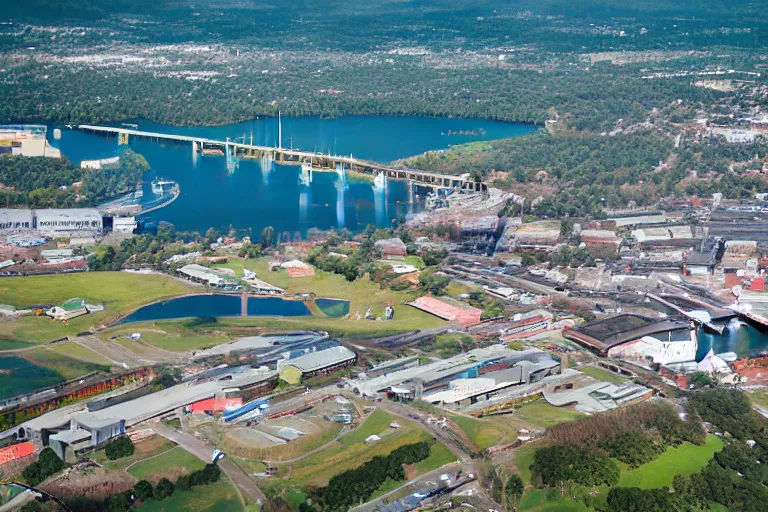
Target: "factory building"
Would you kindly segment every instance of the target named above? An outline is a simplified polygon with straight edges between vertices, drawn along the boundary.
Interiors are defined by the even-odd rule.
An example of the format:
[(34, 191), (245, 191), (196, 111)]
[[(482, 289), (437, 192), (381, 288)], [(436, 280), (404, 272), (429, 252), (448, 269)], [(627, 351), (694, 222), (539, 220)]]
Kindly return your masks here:
[(44, 234), (53, 236), (76, 232), (88, 232), (95, 233), (103, 230), (103, 219), (98, 210), (89, 208), (74, 208), (72, 209), (39, 209), (35, 210), (25, 209), (0, 209), (0, 233), (7, 233), (26, 230), (36, 230)]
[(304, 355), (291, 359), (281, 360), (277, 362), (279, 374), (281, 379), (290, 384), (297, 384), (303, 379), (317, 375), (329, 373), (336, 370), (355, 363), (357, 360), (357, 356), (354, 352), (343, 346), (339, 345), (325, 350), (313, 351)]
[(29, 209), (0, 209), (0, 232), (19, 230), (33, 229), (34, 224), (34, 218), (33, 211)]
[(36, 210), (36, 223), (38, 231), (53, 235), (65, 233), (82, 231), (99, 232), (103, 229), (103, 219), (100, 213), (96, 209), (84, 208), (79, 209), (54, 209)]

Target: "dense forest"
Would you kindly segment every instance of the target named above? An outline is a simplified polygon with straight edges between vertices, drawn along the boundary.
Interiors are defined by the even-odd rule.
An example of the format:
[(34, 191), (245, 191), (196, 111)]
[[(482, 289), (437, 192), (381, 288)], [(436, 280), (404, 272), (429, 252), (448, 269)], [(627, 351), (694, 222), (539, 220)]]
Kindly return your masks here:
[[(537, 483), (581, 500), (589, 507), (600, 512), (697, 512), (710, 509), (715, 502), (734, 512), (758, 512), (768, 510), (768, 490), (762, 465), (768, 460), (768, 439), (765, 435), (767, 420), (754, 411), (748, 398), (740, 390), (712, 389), (691, 393), (688, 398), (686, 419), (681, 419), (672, 407), (661, 403), (646, 403), (574, 422), (560, 424), (547, 432), (548, 446), (536, 450), (531, 468)], [(616, 460), (634, 468), (654, 460), (669, 447), (685, 442), (703, 444), (704, 438), (701, 421), (714, 425), (724, 440), (724, 447), (699, 473), (675, 476), (671, 488), (645, 489), (617, 486), (619, 471)], [(607, 493), (590, 492), (604, 483), (611, 487)]]
[[(723, 92), (695, 86), (684, 76), (650, 81), (642, 76), (653, 71), (700, 71), (716, 67), (737, 71), (760, 71), (767, 22), (757, 2), (736, 2), (736, 6), (715, 1), (683, 3), (655, 0), (629, 4), (611, 0), (598, 2), (480, 0), (468, 3), (440, 0), (409, 2), (310, 2), (216, 1), (192, 6), (184, 2), (35, 1), (15, 3), (0, 14), (13, 21), (0, 27), (0, 96), (0, 122), (27, 120), (55, 121), (67, 123), (116, 121), (140, 118), (177, 125), (222, 124), (275, 114), (332, 116), (374, 114), (447, 116), (541, 123), (558, 115), (562, 124), (580, 131), (611, 130), (619, 119), (626, 124), (638, 123), (679, 99), (690, 113), (728, 95)], [(612, 52), (625, 51), (649, 52), (626, 62)], [(55, 21), (53, 38), (47, 26)]]
[(451, 174), (476, 173), (500, 187), (514, 191), (528, 199), (526, 211), (543, 216), (551, 216), (596, 214), (604, 208), (619, 208), (630, 204), (651, 206), (663, 198), (690, 195), (707, 196), (719, 191), (727, 198), (738, 199), (750, 197), (763, 190), (768, 183), (764, 175), (751, 172), (760, 170), (762, 160), (768, 153), (768, 144), (764, 142), (739, 145), (729, 144), (717, 139), (694, 142), (685, 141), (676, 149), (672, 138), (648, 130), (621, 136), (610, 136), (579, 134), (561, 134), (554, 136), (543, 132), (532, 136), (456, 146), (445, 152), (431, 152), (400, 163), (409, 166)]
[(0, 156), (0, 196), (4, 207), (52, 208), (93, 206), (135, 190), (149, 166), (145, 158), (131, 150), (127, 150), (121, 154), (119, 164), (106, 166), (101, 169), (80, 169), (64, 158), (54, 158), (11, 156)]

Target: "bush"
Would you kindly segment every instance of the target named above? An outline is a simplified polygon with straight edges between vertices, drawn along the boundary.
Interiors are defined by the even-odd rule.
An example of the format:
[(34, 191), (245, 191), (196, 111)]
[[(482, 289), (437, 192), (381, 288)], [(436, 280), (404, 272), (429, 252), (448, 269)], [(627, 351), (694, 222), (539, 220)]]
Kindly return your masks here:
[(130, 496), (131, 492), (130, 490), (123, 493), (118, 494), (111, 497), (109, 503), (109, 512), (125, 512), (129, 510), (132, 506), (132, 501)]
[(566, 482), (572, 482), (583, 486), (612, 485), (618, 482), (620, 474), (619, 469), (615, 462), (603, 454), (591, 449), (568, 445), (554, 445), (547, 447), (539, 448), (534, 455), (534, 462), (531, 468), (534, 476), (540, 478), (544, 486), (556, 486)]
[(172, 496), (174, 492), (175, 488), (174, 484), (166, 478), (162, 478), (158, 483), (153, 492), (153, 496), (156, 500), (161, 501), (168, 497)]
[(135, 448), (131, 440), (126, 436), (122, 436), (106, 445), (105, 449), (106, 455), (108, 459), (113, 460), (133, 455), (135, 451)]
[(185, 491), (191, 490), (193, 485), (192, 484), (191, 475), (182, 475), (177, 479), (176, 484), (176, 488)]
[(206, 464), (205, 469), (193, 472), (190, 476), (190, 482), (192, 486), (205, 485), (213, 483), (219, 480), (221, 473), (220, 468), (215, 464)]
[(43, 481), (50, 476), (56, 473), (65, 467), (65, 464), (49, 446), (43, 450), (40, 454), (38, 461), (34, 462), (25, 468), (22, 473), (23, 478), (29, 485), (34, 486)]
[(153, 488), (151, 483), (145, 480), (141, 480), (133, 487), (133, 492), (135, 499), (142, 501), (142, 502), (147, 500), (152, 497), (153, 493)]

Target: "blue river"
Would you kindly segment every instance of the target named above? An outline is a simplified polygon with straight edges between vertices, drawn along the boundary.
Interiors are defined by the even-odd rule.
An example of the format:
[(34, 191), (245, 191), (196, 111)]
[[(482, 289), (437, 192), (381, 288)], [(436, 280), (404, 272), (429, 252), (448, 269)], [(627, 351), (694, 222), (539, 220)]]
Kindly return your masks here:
[[(300, 167), (242, 159), (234, 169), (228, 167), (225, 157), (194, 154), (189, 144), (131, 139), (129, 147), (145, 156), (153, 169), (143, 178), (145, 199), (152, 199), (150, 182), (158, 176), (180, 183), (181, 195), (175, 202), (142, 218), (148, 221), (165, 221), (173, 223), (178, 230), (206, 231), (210, 227), (223, 230), (234, 228), (258, 238), (264, 226), (272, 226), (283, 239), (305, 237), (310, 229), (347, 229), (357, 233), (369, 224), (384, 227), (422, 207), (424, 190), (420, 190), (422, 197), (410, 200), (405, 182), (389, 181), (385, 190), (374, 190), (369, 180), (351, 177), (344, 179), (335, 173), (314, 173), (311, 184), (302, 184), (299, 179)], [(382, 163), (464, 143), (522, 136), (536, 132), (534, 125), (477, 120), (412, 117), (365, 116), (322, 119), (315, 117), (283, 118), (282, 146), (342, 155), (350, 155)], [(226, 139), (276, 147), (278, 136), (278, 121), (272, 117), (218, 127), (179, 128), (145, 121), (134, 121), (144, 131), (193, 135), (220, 140)], [(62, 140), (53, 140), (53, 130), (48, 130), (51, 144), (61, 149), (64, 155), (76, 164), (85, 159), (103, 158), (119, 154), (126, 146), (117, 146), (117, 140), (62, 127)]]

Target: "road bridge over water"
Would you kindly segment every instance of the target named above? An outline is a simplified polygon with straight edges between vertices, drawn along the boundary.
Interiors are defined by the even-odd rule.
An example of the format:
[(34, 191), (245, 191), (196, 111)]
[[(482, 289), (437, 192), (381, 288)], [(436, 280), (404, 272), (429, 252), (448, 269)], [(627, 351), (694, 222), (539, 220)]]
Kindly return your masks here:
[(79, 130), (109, 136), (117, 136), (119, 144), (127, 144), (131, 137), (160, 141), (167, 141), (191, 144), (194, 151), (204, 154), (230, 155), (234, 158), (270, 159), (279, 164), (308, 166), (315, 171), (334, 171), (343, 170), (373, 176), (383, 172), (388, 179), (408, 181), (416, 185), (445, 190), (460, 190), (474, 192), (487, 192), (487, 184), (468, 177), (446, 175), (434, 172), (411, 169), (398, 169), (349, 156), (330, 155), (293, 149), (246, 144), (228, 140), (224, 141), (192, 136), (142, 131), (128, 128), (87, 125), (78, 125)]

